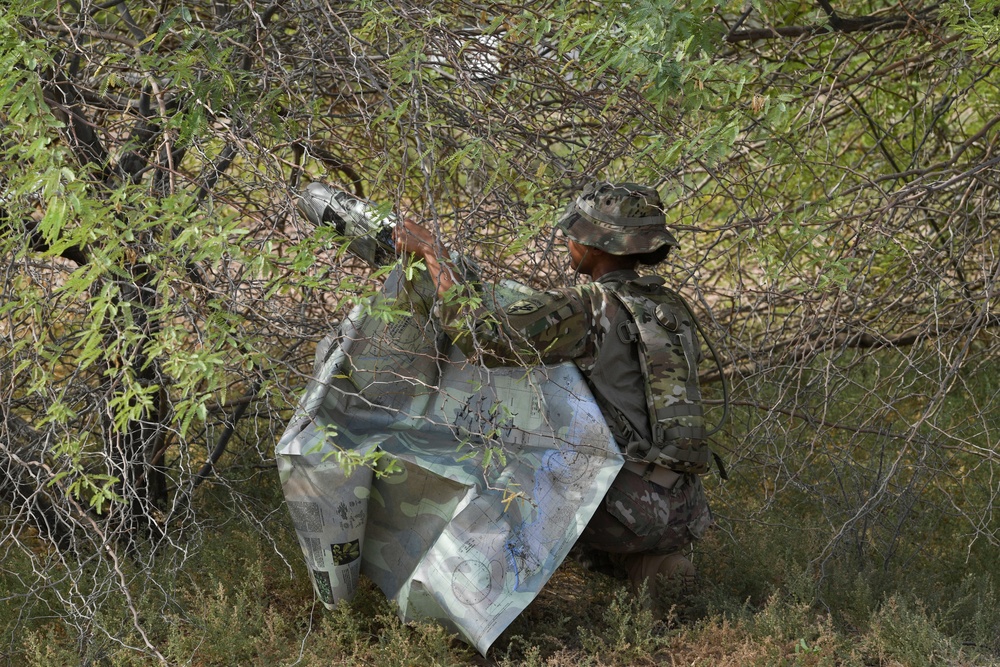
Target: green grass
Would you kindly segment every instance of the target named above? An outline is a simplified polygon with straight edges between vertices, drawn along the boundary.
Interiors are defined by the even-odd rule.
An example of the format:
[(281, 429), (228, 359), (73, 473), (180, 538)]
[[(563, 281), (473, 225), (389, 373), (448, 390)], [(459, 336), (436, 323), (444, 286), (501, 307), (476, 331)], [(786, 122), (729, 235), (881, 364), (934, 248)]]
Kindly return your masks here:
[[(35, 536), (20, 534), (21, 545), (5, 544), (0, 565), (0, 664), (35, 667), (71, 665), (130, 666), (158, 664), (157, 651), (169, 665), (308, 665), (560, 667), (591, 665), (931, 666), (1000, 665), (1000, 573), (997, 549), (986, 537), (997, 534), (997, 518), (974, 524), (968, 520), (990, 504), (995, 485), (988, 463), (946, 447), (918, 451), (919, 443), (807, 429), (792, 418), (778, 417), (759, 423), (754, 413), (737, 411), (730, 433), (731, 480), (723, 485), (709, 477), (706, 486), (719, 525), (694, 551), (702, 585), (684, 604), (657, 618), (620, 583), (564, 563), (534, 603), (501, 636), (485, 658), (434, 624), (402, 624), (390, 602), (367, 580), (353, 602), (329, 612), (315, 601), (273, 470), (257, 471), (230, 489), (206, 484), (196, 500), (202, 530), (176, 537), (176, 548), (160, 550), (157, 563), (122, 563), (145, 639), (137, 632), (131, 611), (118, 589), (95, 582), (93, 615), (70, 624), (61, 599), (70, 582), (59, 562), (42, 566), (52, 550)], [(949, 400), (935, 417), (938, 428), (917, 435), (947, 444), (944, 433), (989, 449), (997, 417), (965, 415), (966, 405), (992, 406), (996, 378), (980, 376), (963, 381), (964, 400)], [(897, 474), (883, 485), (880, 502), (861, 515), (857, 511), (880, 481), (877, 454), (892, 457), (899, 447), (910, 448)], [(861, 377), (854, 395), (839, 393), (840, 405), (857, 405), (869, 389)], [(851, 418), (830, 405), (827, 421)], [(94, 561), (92, 570), (110, 572), (106, 562)]]
[[(565, 564), (526, 612), (502, 635), (485, 659), (434, 624), (402, 624), (390, 602), (366, 580), (353, 603), (329, 612), (315, 602), (290, 528), (274, 527), (275, 542), (238, 521), (211, 535), (185, 565), (185, 576), (162, 582), (163, 592), (150, 586), (138, 602), (147, 636), (170, 665), (369, 665), (380, 667), (428, 665), (497, 665), (501, 667), (680, 664), (711, 665), (1000, 665), (1000, 608), (997, 604), (995, 573), (987, 571), (989, 559), (970, 559), (962, 572), (959, 548), (951, 563), (924, 564), (901, 571), (837, 569), (835, 562), (824, 577), (819, 577), (803, 532), (791, 531), (777, 523), (741, 523), (730, 536), (716, 530), (695, 554), (704, 579), (699, 591), (681, 608), (658, 619), (619, 582), (585, 572), (573, 563)], [(9, 664), (37, 667), (80, 664), (123, 666), (157, 664), (155, 657), (134, 647), (141, 645), (120, 598), (111, 597), (97, 620), (121, 633), (112, 638), (39, 612), (0, 614), (8, 634), (3, 656)], [(939, 576), (956, 568), (952, 577)]]

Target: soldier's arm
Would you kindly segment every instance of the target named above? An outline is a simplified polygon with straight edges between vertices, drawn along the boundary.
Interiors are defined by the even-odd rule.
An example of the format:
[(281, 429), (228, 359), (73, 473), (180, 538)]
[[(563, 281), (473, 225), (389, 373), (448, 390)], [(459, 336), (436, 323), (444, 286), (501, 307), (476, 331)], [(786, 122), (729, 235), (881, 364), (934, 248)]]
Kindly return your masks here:
[(554, 363), (578, 358), (591, 344), (593, 309), (583, 287), (540, 293), (511, 304), (502, 312), (492, 312), (470, 292), (464, 295), (454, 288), (463, 286), (459, 273), (446, 259), (442, 258), (431, 232), (413, 221), (403, 221), (396, 229), (396, 247), (398, 251), (407, 252), (423, 260), (439, 297), (435, 305), (435, 314), (442, 326), (467, 356), (481, 355), (488, 365)]
[(460, 281), (454, 267), (446, 260), (440, 257), (438, 246), (431, 232), (421, 225), (411, 220), (404, 220), (395, 227), (395, 246), (397, 251), (411, 254), (423, 260), (427, 268), (428, 273), (440, 299), (445, 298)]
[(585, 297), (576, 290), (556, 290), (535, 295), (511, 304), (504, 311), (494, 312), (477, 300), (439, 301), (435, 308), (436, 317), (458, 347), (470, 358), (477, 358), (489, 365), (528, 365), (566, 361), (581, 356), (592, 344)]

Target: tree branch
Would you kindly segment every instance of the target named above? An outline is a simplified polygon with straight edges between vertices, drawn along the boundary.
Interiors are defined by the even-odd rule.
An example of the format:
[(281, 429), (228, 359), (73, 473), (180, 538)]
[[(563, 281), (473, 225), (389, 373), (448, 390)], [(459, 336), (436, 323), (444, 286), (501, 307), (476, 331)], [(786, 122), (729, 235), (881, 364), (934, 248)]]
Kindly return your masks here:
[[(926, 21), (936, 6), (915, 14), (899, 14), (883, 17), (871, 16), (844, 18), (837, 13), (827, 0), (816, 0), (827, 15), (828, 25), (768, 27), (731, 30), (725, 37), (726, 43), (735, 43), (785, 37), (793, 38), (834, 32), (843, 33), (867, 32), (904, 29), (915, 21)], [(740, 21), (735, 28), (743, 23)]]
[[(38, 223), (30, 218), (26, 218), (22, 220), (24, 231), (27, 236), (30, 250), (43, 253), (51, 251), (51, 247), (43, 238), (41, 233), (37, 228)], [(89, 262), (85, 249), (78, 246), (71, 246), (60, 251), (58, 256), (73, 262), (82, 267)], [(0, 208), (0, 224), (12, 232), (16, 230), (12, 227), (8, 212)]]
[[(824, 336), (818, 335), (810, 336), (808, 342), (796, 345), (796, 339), (780, 341), (768, 349), (761, 351), (761, 356), (768, 356), (781, 349), (787, 349), (786, 358), (794, 362), (798, 362), (824, 351), (850, 348), (872, 350), (886, 348), (900, 348), (914, 345), (922, 341), (973, 328), (977, 331), (990, 328), (1000, 327), (1000, 314), (989, 313), (979, 317), (971, 318), (946, 326), (941, 326), (929, 320), (895, 335), (886, 336), (864, 332), (843, 331)], [(725, 371), (726, 378), (742, 375), (748, 375), (760, 370), (761, 365), (753, 361), (730, 365)], [(701, 383), (712, 383), (720, 380), (721, 376), (716, 368), (698, 374)]]

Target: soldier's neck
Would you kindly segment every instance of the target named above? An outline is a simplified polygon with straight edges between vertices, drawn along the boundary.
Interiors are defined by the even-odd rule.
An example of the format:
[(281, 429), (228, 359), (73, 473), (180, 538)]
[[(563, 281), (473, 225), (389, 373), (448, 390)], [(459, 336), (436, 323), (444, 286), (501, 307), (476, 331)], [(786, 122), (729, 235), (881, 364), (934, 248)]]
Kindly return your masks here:
[(627, 256), (620, 256), (602, 252), (599, 256), (595, 257), (588, 274), (592, 280), (597, 280), (606, 274), (614, 271), (629, 270), (634, 270), (637, 264), (636, 260)]

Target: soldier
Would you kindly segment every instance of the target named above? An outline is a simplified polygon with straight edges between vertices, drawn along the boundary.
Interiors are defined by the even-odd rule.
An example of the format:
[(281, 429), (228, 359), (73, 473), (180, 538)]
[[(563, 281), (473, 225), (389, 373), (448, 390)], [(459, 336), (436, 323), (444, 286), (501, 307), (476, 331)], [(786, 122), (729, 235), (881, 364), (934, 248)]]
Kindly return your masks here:
[[(453, 340), (469, 357), (481, 350), (505, 363), (553, 363), (571, 360), (581, 369), (627, 461), (579, 540), (579, 544), (602, 555), (628, 577), (634, 588), (656, 584), (659, 574), (686, 588), (695, 575), (695, 568), (682, 552), (713, 523), (698, 472), (706, 471), (707, 446), (697, 454), (698, 464), (684, 463), (686, 455), (675, 447), (670, 452), (681, 460), (661, 454), (663, 438), (656, 438), (656, 420), (651, 420), (647, 384), (635, 320), (622, 297), (637, 290), (657, 299), (667, 294), (662, 279), (638, 276), (637, 265), (657, 265), (678, 242), (667, 229), (658, 192), (652, 188), (629, 183), (616, 184), (598, 182), (587, 186), (555, 224), (566, 237), (571, 268), (591, 278), (588, 284), (548, 291), (512, 304), (501, 314), (460, 304), (452, 296), (464, 288), (456, 270), (441, 255), (430, 231), (409, 219), (396, 226), (396, 249), (422, 258), (439, 295), (434, 313)], [(701, 426), (677, 428), (683, 438)], [(700, 399), (695, 407), (700, 420)]]

